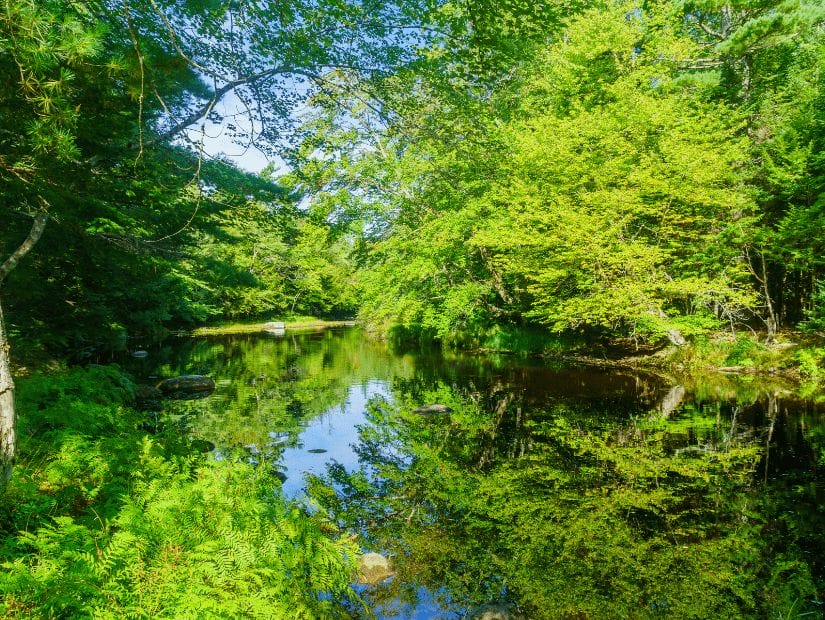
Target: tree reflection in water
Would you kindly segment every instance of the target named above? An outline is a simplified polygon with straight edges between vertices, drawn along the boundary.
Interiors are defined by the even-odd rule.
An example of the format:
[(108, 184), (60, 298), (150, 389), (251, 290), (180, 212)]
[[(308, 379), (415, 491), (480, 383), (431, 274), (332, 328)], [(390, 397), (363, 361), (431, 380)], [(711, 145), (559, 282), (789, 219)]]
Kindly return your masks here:
[[(438, 381), (413, 384), (397, 380), (392, 403), (374, 398), (357, 449), (363, 469), (354, 472), (334, 464), (325, 478), (311, 481), (311, 494), (343, 527), (362, 533), (366, 546), (393, 554), (399, 575), (369, 594), (377, 606), (386, 609), (415, 603), (423, 586), (444, 610), (462, 614), (486, 604), (506, 605), (529, 618), (638, 618), (787, 617), (823, 611), (816, 592), (823, 568), (821, 461), (801, 435), (811, 421), (802, 413), (790, 413), (775, 391), (729, 400), (690, 401), (673, 406), (673, 388), (644, 413), (604, 412), (598, 408), (603, 399), (562, 398), (538, 407), (523, 385), (494, 381), (483, 391), (477, 385), (463, 389)], [(422, 416), (412, 411), (423, 402), (446, 403), (451, 414)]]
[[(483, 605), (507, 605), (528, 618), (645, 618), (820, 617), (825, 555), (822, 475), (825, 450), (825, 419), (821, 405), (791, 397), (785, 386), (716, 376), (709, 378), (683, 377), (677, 382), (615, 369), (553, 367), (544, 362), (421, 351), (398, 352), (365, 338), (357, 329), (273, 338), (226, 338), (182, 342), (134, 363), (137, 376), (207, 374), (217, 380), (217, 392), (205, 400), (168, 402), (161, 419), (216, 445), (219, 454), (251, 459), (289, 472), (289, 490), (302, 487), (302, 471), (322, 471), (322, 462), (339, 457), (323, 479), (311, 477), (309, 487), (325, 527), (360, 532), (364, 548), (393, 554), (397, 577), (368, 592), (381, 617), (464, 618)], [(431, 402), (449, 406), (449, 414), (418, 415), (413, 410)], [(348, 447), (354, 436), (356, 454)]]

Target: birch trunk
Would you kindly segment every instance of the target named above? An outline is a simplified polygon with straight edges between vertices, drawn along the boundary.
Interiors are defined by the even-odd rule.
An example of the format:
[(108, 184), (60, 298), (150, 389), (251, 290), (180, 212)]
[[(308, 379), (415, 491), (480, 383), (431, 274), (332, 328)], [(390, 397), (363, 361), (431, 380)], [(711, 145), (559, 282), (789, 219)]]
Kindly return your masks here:
[[(0, 489), (2, 489), (11, 476), (16, 454), (16, 418), (14, 398), (14, 384), (11, 373), (9, 352), (10, 348), (6, 332), (1, 303), (0, 306)], [(48, 217), (44, 210), (36, 215), (29, 234), (25, 241), (0, 266), (0, 286), (8, 274), (15, 268), (18, 263), (34, 246), (40, 238), (45, 227)]]
[(14, 462), (16, 441), (15, 428), (14, 385), (10, 370), (9, 351), (9, 345), (6, 337), (2, 309), (0, 304), (0, 487), (4, 486), (10, 477)]

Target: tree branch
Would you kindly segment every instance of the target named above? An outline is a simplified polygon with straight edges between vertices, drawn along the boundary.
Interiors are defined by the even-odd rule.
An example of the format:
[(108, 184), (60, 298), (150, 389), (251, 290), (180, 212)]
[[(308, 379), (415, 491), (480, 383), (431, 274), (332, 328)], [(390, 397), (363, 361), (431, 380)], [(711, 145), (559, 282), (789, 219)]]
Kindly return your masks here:
[(166, 141), (193, 125), (209, 114), (218, 102), (235, 89), (246, 85), (250, 85), (262, 80), (276, 75), (291, 74), (300, 75), (312, 79), (320, 78), (315, 74), (307, 71), (289, 67), (277, 67), (239, 78), (229, 82), (216, 89), (211, 99), (198, 109), (169, 129), (163, 132), (150, 142), (153, 144)]
[(703, 31), (709, 35), (723, 42), (727, 38), (724, 34), (712, 29), (708, 25), (701, 21), (699, 21), (698, 24)]
[(48, 213), (45, 209), (38, 212), (34, 218), (33, 224), (28, 236), (23, 242), (0, 266), (0, 284), (5, 278), (17, 265), (22, 258), (31, 250), (41, 237), (48, 219)]

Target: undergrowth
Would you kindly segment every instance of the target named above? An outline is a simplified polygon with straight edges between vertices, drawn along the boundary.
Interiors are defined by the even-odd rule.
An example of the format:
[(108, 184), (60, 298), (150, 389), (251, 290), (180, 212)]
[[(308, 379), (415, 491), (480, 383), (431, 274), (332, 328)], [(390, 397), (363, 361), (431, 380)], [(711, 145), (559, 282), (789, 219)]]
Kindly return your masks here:
[(129, 407), (135, 386), (115, 367), (93, 367), (46, 375), (34, 375), (18, 383), (20, 460), (0, 502), (0, 593), (0, 618), (237, 618), (343, 618), (359, 603), (350, 585), (357, 549), (350, 539), (330, 540), (308, 514), (279, 495), (277, 478), (264, 468), (199, 455), (189, 439), (171, 429), (149, 436), (146, 415)]

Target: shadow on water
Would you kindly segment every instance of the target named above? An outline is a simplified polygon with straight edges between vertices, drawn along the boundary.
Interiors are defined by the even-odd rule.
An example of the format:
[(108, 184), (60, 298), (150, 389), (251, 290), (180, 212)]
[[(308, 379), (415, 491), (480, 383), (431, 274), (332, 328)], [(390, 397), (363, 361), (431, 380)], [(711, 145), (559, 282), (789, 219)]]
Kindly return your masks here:
[[(629, 371), (559, 367), (505, 357), (460, 355), (428, 351), (394, 352), (353, 329), (273, 337), (245, 336), (171, 342), (129, 365), (138, 378), (147, 381), (183, 374), (207, 374), (217, 382), (215, 393), (200, 401), (167, 401), (161, 420), (216, 446), (216, 457), (249, 459), (279, 470), (285, 479), (282, 492), (300, 498), (307, 492), (338, 529), (360, 533), (364, 547), (393, 557), (395, 577), (362, 590), (379, 618), (468, 618), (472, 617), (597, 618), (821, 617), (825, 550), (822, 473), (825, 462), (825, 418), (823, 405), (795, 397), (788, 386), (721, 376), (675, 381)], [(430, 402), (445, 405), (448, 413), (418, 414), (415, 409)]]

